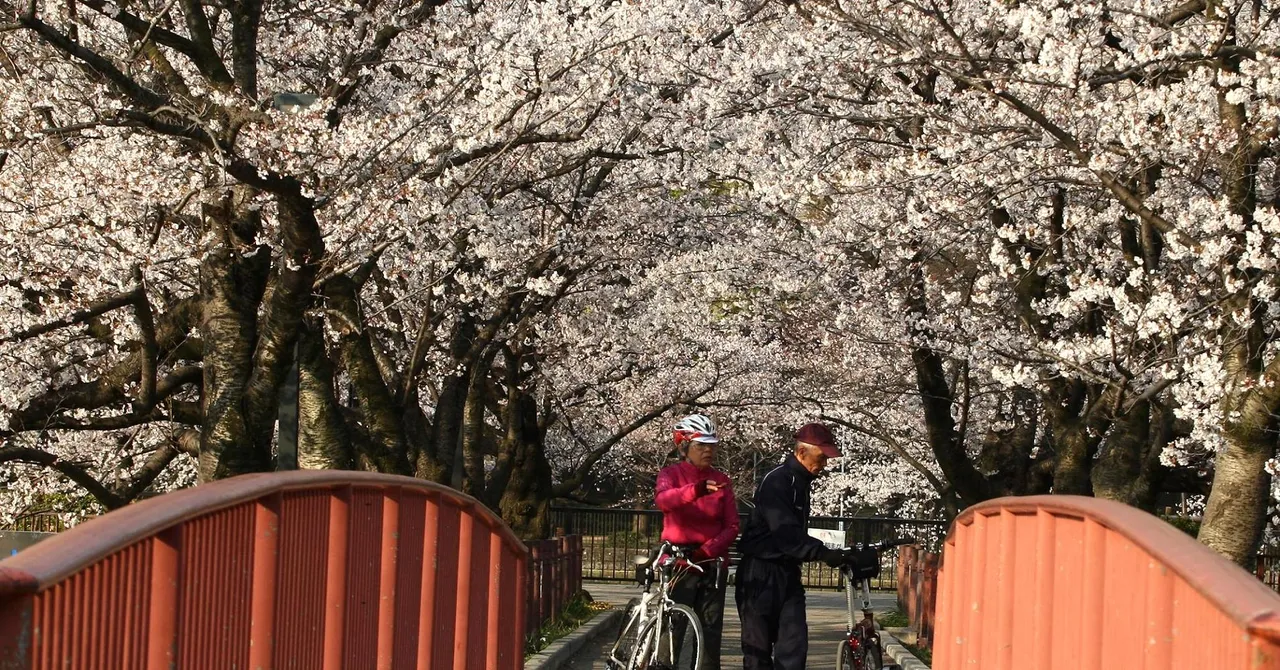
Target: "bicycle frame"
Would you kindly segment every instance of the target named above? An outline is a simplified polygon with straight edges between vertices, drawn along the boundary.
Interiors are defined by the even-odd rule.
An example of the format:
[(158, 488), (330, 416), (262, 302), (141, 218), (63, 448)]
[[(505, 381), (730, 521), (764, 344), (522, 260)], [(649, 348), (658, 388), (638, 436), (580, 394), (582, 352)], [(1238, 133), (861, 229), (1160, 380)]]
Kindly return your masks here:
[(846, 597), (848, 618), (845, 638), (841, 644), (847, 644), (849, 651), (855, 659), (854, 666), (856, 670), (862, 670), (862, 655), (856, 653), (871, 646), (882, 649), (881, 637), (876, 629), (871, 603), (869, 579), (862, 579), (859, 584), (861, 592), (860, 604), (863, 617), (860, 621), (856, 619), (854, 604), (855, 600), (853, 583), (846, 572)]
[[(841, 569), (844, 577), (848, 618), (845, 638), (840, 641), (841, 651), (837, 658), (850, 658), (853, 670), (879, 670), (879, 668), (865, 668), (866, 656), (873, 650), (878, 653), (876, 658), (883, 662), (883, 644), (875, 623), (872, 608), (869, 577), (854, 581), (852, 568), (846, 567)], [(901, 539), (870, 544), (864, 546), (881, 552), (892, 547), (910, 543), (912, 540)], [(860, 600), (862, 619), (858, 620), (855, 614), (855, 588), (860, 589)], [(860, 543), (856, 548), (864, 548)]]
[[(650, 578), (645, 582), (637, 609), (639, 613), (637, 619), (634, 623), (637, 631), (643, 630), (651, 617), (658, 617), (655, 626), (657, 630), (653, 637), (636, 641), (641, 645), (638, 656), (645, 657), (658, 653), (658, 649), (650, 649), (650, 640), (661, 640), (666, 636), (670, 636), (673, 632), (662, 629), (665, 623), (662, 613), (676, 605), (670, 594), (672, 589), (677, 582), (691, 571), (701, 573), (706, 572), (704, 568), (688, 560), (680, 549), (669, 542), (664, 541), (652, 561), (648, 562)], [(724, 569), (722, 558), (717, 563), (717, 579), (721, 578), (718, 571)], [(657, 578), (657, 590), (652, 590), (654, 574)], [(610, 651), (611, 661), (618, 662), (613, 656), (614, 651)]]

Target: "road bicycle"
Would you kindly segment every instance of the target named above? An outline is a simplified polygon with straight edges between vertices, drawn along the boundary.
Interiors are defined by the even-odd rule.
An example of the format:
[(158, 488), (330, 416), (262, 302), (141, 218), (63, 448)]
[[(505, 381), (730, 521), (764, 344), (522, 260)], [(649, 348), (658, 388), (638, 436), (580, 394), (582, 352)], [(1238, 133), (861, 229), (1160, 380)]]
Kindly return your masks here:
[(723, 578), (724, 560), (718, 559), (700, 564), (690, 560), (682, 548), (664, 541), (655, 556), (636, 556), (637, 578), (644, 588), (642, 594), (628, 603), (623, 625), (607, 659), (609, 670), (699, 670), (704, 653), (703, 630), (696, 614), (687, 606), (674, 602), (670, 595), (673, 587), (682, 579), (705, 573), (708, 568), (715, 568), (717, 580)]
[[(841, 571), (845, 579), (845, 587), (848, 616), (847, 633), (839, 643), (836, 664), (837, 670), (880, 670), (884, 667), (883, 660), (884, 653), (880, 635), (876, 628), (871, 604), (869, 575), (856, 575), (852, 566), (843, 566)], [(867, 544), (855, 544), (854, 549), (874, 549), (880, 553), (890, 548), (914, 543), (913, 539), (899, 539)], [(854, 588), (860, 588), (863, 619), (856, 620), (854, 602)]]

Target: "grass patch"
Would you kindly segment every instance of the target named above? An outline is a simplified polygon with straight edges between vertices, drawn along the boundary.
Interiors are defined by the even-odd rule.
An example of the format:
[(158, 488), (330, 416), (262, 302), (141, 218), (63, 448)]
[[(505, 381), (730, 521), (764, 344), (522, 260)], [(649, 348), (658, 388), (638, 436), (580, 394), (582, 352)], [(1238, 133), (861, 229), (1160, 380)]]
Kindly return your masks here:
[(590, 596), (585, 591), (580, 593), (568, 602), (558, 617), (543, 624), (540, 629), (526, 640), (525, 658), (541, 651), (557, 640), (571, 633), (598, 613), (599, 609), (593, 606), (593, 602)]
[(898, 641), (918, 659), (928, 666), (932, 667), (932, 657), (931, 650), (926, 647), (922, 647), (915, 645), (907, 644), (904, 642)]
[(905, 614), (897, 610), (890, 611), (876, 614), (876, 619), (884, 628), (904, 628), (909, 626), (909, 620)]

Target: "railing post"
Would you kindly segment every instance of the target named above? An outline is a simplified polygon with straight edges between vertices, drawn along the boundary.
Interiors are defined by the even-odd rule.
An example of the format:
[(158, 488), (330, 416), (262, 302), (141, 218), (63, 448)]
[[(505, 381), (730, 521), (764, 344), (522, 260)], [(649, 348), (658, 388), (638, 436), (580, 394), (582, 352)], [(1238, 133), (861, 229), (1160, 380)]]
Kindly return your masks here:
[(531, 633), (536, 632), (544, 622), (545, 606), (543, 559), (543, 549), (541, 541), (530, 541), (528, 545), (530, 552), (530, 603), (531, 607), (530, 628)]
[(938, 579), (939, 554), (924, 554), (922, 574), (921, 600), (919, 616), (918, 635), (918, 645), (923, 646), (930, 646), (933, 637)]
[(574, 535), (574, 559), (575, 565), (574, 569), (575, 581), (577, 592), (583, 589), (583, 551), (584, 553), (583, 539), (581, 535)]
[(910, 599), (909, 572), (915, 551), (915, 546), (903, 546), (898, 549), (898, 560), (895, 569), (897, 603), (900, 611), (907, 613), (907, 604)]
[(570, 539), (563, 535), (557, 537), (560, 571), (559, 582), (561, 604), (567, 603), (572, 596), (572, 588), (570, 543)]

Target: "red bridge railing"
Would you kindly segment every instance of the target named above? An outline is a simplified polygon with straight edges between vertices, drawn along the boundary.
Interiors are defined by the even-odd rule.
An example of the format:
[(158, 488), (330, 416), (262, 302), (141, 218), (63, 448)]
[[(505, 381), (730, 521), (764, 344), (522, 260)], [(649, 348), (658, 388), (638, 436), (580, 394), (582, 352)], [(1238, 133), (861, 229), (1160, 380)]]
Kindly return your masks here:
[(939, 580), (933, 658), (935, 670), (978, 668), (997, 670), (1094, 670), (1102, 668), (1280, 669), (1280, 597), (1251, 575), (1177, 529), (1137, 509), (1105, 500), (1066, 495), (995, 499), (969, 509), (956, 520), (945, 544)]
[(343, 471), (298, 471), (236, 477), (146, 500), (83, 524), (0, 562), (0, 668), (152, 669), (295, 668), (301, 669), (406, 668), (514, 670), (523, 666), (528, 568), (528, 550), (499, 519), (476, 501), (453, 490), (411, 478)]
[(568, 602), (582, 590), (582, 566), (583, 544), (581, 535), (571, 535), (528, 542), (530, 553), (530, 572), (527, 623), (527, 634), (534, 635), (542, 624), (558, 617)]
[(898, 551), (896, 570), (897, 584), (897, 597), (899, 609), (907, 618), (909, 627), (917, 633), (917, 645), (929, 647), (933, 639), (937, 592), (939, 555), (922, 551), (918, 546), (903, 546)]

